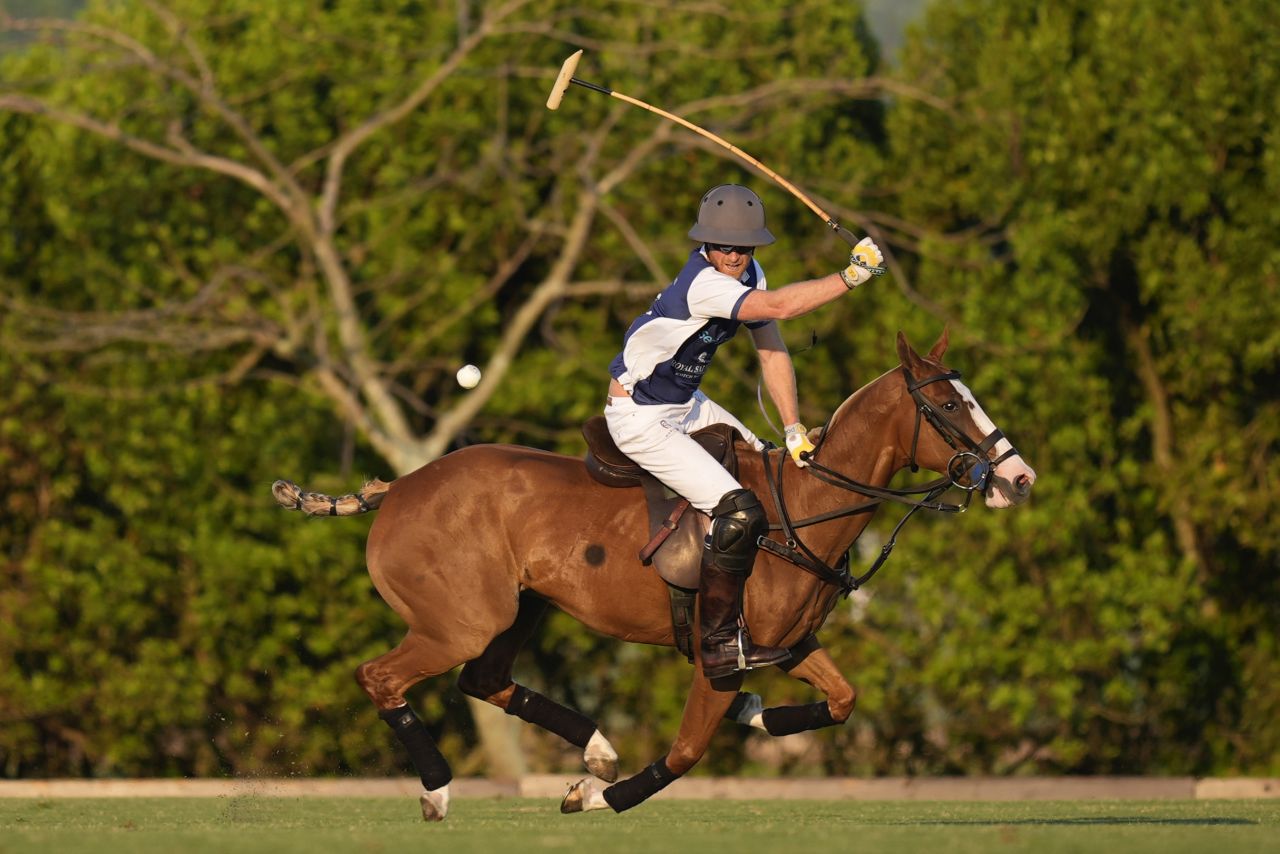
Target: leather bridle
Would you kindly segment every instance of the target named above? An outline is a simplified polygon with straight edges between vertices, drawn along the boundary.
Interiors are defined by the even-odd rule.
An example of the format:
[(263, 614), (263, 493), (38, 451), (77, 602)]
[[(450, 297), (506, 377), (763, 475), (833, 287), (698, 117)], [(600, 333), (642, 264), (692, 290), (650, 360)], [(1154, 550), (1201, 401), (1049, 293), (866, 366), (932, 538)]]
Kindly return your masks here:
[[(1013, 446), (994, 460), (990, 460), (988, 454), (1005, 435), (997, 428), (976, 444), (935, 405), (920, 390), (933, 382), (959, 380), (962, 374), (953, 370), (916, 380), (907, 367), (903, 366), (902, 371), (909, 391), (916, 405), (916, 415), (909, 463), (913, 473), (919, 470), (916, 458), (921, 421), (926, 420), (955, 453), (947, 465), (947, 475), (953, 486), (968, 491), (986, 491), (990, 485), (990, 477), (996, 466), (1018, 452)], [(968, 475), (968, 485), (960, 483), (960, 478)]]
[[(782, 543), (760, 536), (758, 545), (841, 589), (843, 596), (865, 584), (882, 566), (895, 546), (897, 535), (909, 518), (922, 508), (941, 512), (962, 513), (967, 509), (975, 492), (989, 490), (995, 466), (1018, 452), (1012, 447), (992, 461), (988, 454), (1005, 435), (997, 429), (976, 443), (920, 390), (934, 382), (958, 380), (962, 374), (956, 371), (948, 371), (917, 380), (905, 365), (902, 369), (907, 388), (917, 406), (909, 461), (912, 472), (918, 471), (917, 453), (921, 421), (927, 421), (955, 453), (947, 463), (945, 476), (911, 489), (889, 489), (859, 482), (821, 464), (815, 459), (829, 431), (823, 431), (813, 451), (802, 454), (802, 459), (809, 464), (803, 469), (826, 483), (868, 497), (868, 501), (798, 520), (791, 519), (783, 498), (782, 481), (787, 454), (783, 451), (776, 455), (776, 464), (771, 461), (769, 448), (762, 450), (765, 476), (779, 520), (770, 530), (781, 530), (786, 540)], [(797, 529), (838, 518), (872, 511), (886, 501), (904, 504), (910, 508), (895, 526), (880, 554), (867, 572), (855, 577), (850, 573), (848, 548), (834, 566), (827, 564), (800, 540)], [(936, 499), (953, 486), (966, 491), (964, 504), (949, 504)]]

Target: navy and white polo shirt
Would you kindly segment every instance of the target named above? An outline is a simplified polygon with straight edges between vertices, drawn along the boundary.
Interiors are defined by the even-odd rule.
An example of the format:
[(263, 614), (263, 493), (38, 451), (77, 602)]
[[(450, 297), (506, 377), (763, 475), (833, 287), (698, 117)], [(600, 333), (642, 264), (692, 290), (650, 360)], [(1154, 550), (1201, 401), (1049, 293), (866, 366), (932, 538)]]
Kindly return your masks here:
[[(754, 257), (740, 280), (715, 270), (701, 249), (695, 249), (673, 282), (660, 292), (648, 310), (633, 322), (625, 335), (623, 349), (610, 363), (610, 372), (638, 404), (681, 404), (690, 400), (696, 390), (719, 345), (733, 337), (742, 323), (736, 317), (742, 303), (753, 288), (763, 290), (767, 287), (764, 272)], [(745, 324), (752, 329), (764, 327), (770, 321), (758, 321)]]

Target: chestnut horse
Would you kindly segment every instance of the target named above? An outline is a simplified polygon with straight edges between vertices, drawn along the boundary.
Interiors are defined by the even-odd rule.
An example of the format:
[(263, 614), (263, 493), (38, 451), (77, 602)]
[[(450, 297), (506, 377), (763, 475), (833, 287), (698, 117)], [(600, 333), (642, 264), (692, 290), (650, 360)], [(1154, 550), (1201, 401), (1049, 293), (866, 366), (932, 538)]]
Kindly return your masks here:
[[(317, 515), (345, 515), (380, 508), (367, 542), (367, 566), (376, 589), (409, 627), (399, 647), (358, 667), (356, 679), (407, 749), (424, 783), (423, 818), (443, 820), (448, 808), (449, 766), (404, 698), (407, 688), (464, 664), (457, 684), (462, 691), (560, 735), (582, 749), (591, 774), (572, 787), (561, 805), (563, 812), (634, 806), (691, 768), (703, 756), (716, 725), (726, 716), (777, 735), (843, 723), (853, 710), (855, 692), (814, 636), (842, 594), (853, 585), (848, 574), (833, 570), (869, 522), (878, 503), (899, 495), (886, 487), (897, 472), (911, 465), (948, 475), (923, 503), (936, 509), (959, 509), (932, 501), (949, 482), (979, 490), (990, 508), (1011, 507), (1026, 500), (1036, 476), (990, 421), (957, 374), (939, 364), (948, 339), (945, 331), (926, 358), (918, 355), (898, 333), (900, 364), (846, 399), (822, 431), (812, 466), (799, 470), (783, 450), (755, 454), (740, 443), (740, 481), (759, 496), (776, 530), (784, 521), (793, 561), (762, 547), (747, 587), (745, 611), (754, 639), (794, 653), (782, 669), (826, 694), (822, 703), (765, 709), (759, 696), (740, 692), (742, 673), (709, 682), (696, 663), (678, 735), (666, 756), (632, 777), (617, 783), (617, 754), (590, 719), (512, 681), (512, 663), (550, 603), (596, 631), (629, 642), (671, 646), (675, 642), (666, 585), (653, 569), (640, 564), (636, 552), (651, 536), (642, 490), (606, 487), (593, 479), (580, 459), (518, 446), (476, 445), (453, 452), (389, 484), (373, 481), (358, 493), (333, 499), (280, 480), (272, 489), (281, 505)], [(872, 499), (852, 508), (850, 490)]]

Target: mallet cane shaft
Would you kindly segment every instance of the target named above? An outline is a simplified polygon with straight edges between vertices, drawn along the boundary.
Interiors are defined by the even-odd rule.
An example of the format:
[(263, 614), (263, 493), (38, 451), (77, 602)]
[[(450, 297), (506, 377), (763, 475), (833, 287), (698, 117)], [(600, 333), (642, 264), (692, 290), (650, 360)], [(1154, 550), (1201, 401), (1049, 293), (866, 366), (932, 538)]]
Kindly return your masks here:
[[(803, 203), (851, 247), (856, 245), (858, 238), (851, 232), (842, 226), (792, 183), (761, 162), (730, 142), (679, 116), (615, 90), (575, 77), (574, 73), (584, 51), (579, 50), (566, 59), (561, 68), (547, 102), (548, 109), (557, 110), (569, 85), (577, 85), (609, 96), (658, 115), (690, 130), (726, 149), (745, 162), (759, 170)], [(882, 275), (886, 268), (869, 265), (861, 265), (874, 274)]]

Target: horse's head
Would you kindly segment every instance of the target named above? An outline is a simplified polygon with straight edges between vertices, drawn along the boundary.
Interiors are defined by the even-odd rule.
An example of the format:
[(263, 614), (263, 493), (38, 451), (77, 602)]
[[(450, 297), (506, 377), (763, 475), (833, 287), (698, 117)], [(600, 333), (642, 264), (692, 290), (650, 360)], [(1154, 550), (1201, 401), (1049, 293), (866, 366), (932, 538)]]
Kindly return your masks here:
[(943, 366), (940, 361), (948, 342), (948, 333), (945, 329), (927, 356), (922, 357), (913, 350), (902, 333), (898, 333), (897, 348), (902, 364), (903, 379), (914, 414), (905, 439), (911, 464), (946, 474), (961, 488), (981, 490), (989, 508), (1006, 508), (1020, 504), (1029, 497), (1036, 475), (986, 414), (972, 393), (960, 380), (960, 374)]

